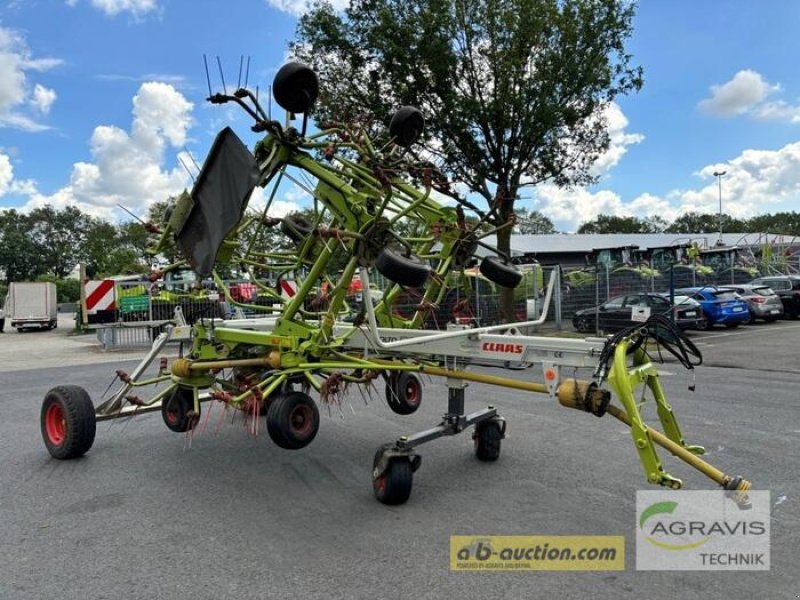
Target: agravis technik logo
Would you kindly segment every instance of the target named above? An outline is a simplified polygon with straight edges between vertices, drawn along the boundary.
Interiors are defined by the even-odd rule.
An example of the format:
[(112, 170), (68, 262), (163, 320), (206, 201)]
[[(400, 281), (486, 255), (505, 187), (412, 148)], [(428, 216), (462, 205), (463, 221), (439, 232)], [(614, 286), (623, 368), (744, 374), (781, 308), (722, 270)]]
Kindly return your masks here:
[(724, 491), (641, 491), (637, 493), (637, 518), (636, 539), (637, 570), (769, 570), (770, 533), (769, 528), (770, 517), (769, 491), (749, 491), (750, 503), (746, 509)]

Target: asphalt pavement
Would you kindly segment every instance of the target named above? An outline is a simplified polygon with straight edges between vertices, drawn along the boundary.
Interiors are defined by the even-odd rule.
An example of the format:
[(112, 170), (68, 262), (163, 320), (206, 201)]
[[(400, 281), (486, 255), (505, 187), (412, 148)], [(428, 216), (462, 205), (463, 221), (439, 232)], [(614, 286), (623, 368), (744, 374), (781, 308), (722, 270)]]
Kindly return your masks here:
[[(84, 458), (62, 462), (50, 458), (40, 438), (40, 402), (49, 388), (66, 383), (83, 386), (98, 400), (118, 367), (131, 370), (141, 352), (101, 352), (90, 336), (66, 336), (67, 320), (56, 331), (0, 334), (0, 599), (345, 598), (395, 599), (454, 598), (686, 599), (797, 598), (800, 588), (796, 549), (800, 546), (800, 491), (797, 462), (800, 435), (798, 341), (800, 322), (790, 321), (691, 334), (706, 358), (693, 376), (672, 360), (661, 366), (663, 382), (688, 442), (706, 445), (712, 465), (753, 480), (755, 488), (772, 492), (772, 566), (770, 572), (636, 572), (634, 539), (636, 490), (648, 489), (628, 431), (620, 422), (562, 408), (546, 396), (474, 384), (467, 389), (467, 409), (476, 410), (491, 401), (508, 420), (508, 435), (497, 463), (477, 462), (469, 434), (440, 440), (420, 448), (423, 459), (409, 503), (396, 507), (381, 506), (372, 496), (370, 475), (373, 453), (383, 443), (437, 424), (446, 406), (446, 389), (441, 380), (425, 380), (423, 407), (406, 418), (392, 413), (378, 393), (366, 402), (356, 391), (345, 400), (342, 412), (323, 410), (319, 436), (306, 450), (285, 451), (272, 444), (265, 432), (250, 436), (241, 417), (234, 419), (214, 408), (200, 420), (207, 426), (190, 438), (167, 430), (158, 413), (98, 424), (96, 443)], [(625, 572), (454, 572), (449, 570), (449, 535), (625, 535)], [(714, 489), (713, 483), (663, 452), (664, 465), (690, 489)], [(538, 371), (511, 371), (513, 377), (539, 379)]]

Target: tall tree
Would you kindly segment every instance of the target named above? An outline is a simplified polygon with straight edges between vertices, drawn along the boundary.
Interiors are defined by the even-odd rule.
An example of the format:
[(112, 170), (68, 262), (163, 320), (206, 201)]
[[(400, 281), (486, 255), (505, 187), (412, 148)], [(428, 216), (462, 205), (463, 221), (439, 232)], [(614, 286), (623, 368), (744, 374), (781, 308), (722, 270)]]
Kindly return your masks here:
[(5, 279), (10, 282), (15, 281), (31, 281), (48, 271), (45, 263), (43, 249), (35, 242), (31, 233), (32, 222), (28, 215), (22, 214), (13, 209), (0, 212), (0, 267), (5, 273)]
[(641, 233), (656, 233), (664, 229), (660, 226), (665, 223), (657, 217), (650, 217), (643, 219), (636, 217), (623, 217), (611, 215), (599, 215), (596, 219), (582, 224), (578, 229), (576, 233), (583, 234)]
[(34, 209), (29, 213), (28, 218), (31, 224), (30, 233), (35, 244), (42, 250), (46, 271), (58, 278), (64, 278), (73, 270), (80, 260), (82, 246), (85, 242), (90, 222), (90, 217), (75, 206), (67, 206), (62, 211), (49, 206)]
[[(299, 22), (294, 54), (317, 69), (322, 83), (317, 117), (345, 121), (366, 113), (383, 121), (400, 104), (418, 105), (427, 116), (428, 139), (437, 141), (428, 148), (452, 180), (464, 182), (490, 204), (490, 222), (497, 226), (510, 223), (520, 187), (551, 181), (565, 186), (591, 183), (595, 179), (589, 167), (610, 146), (603, 110), (618, 96), (638, 89), (642, 84), (641, 68), (633, 66), (624, 45), (631, 33), (635, 4), (624, 0), (356, 0), (340, 15), (326, 2), (316, 4)], [(511, 228), (506, 227), (498, 233), (498, 248), (509, 252)], [(503, 295), (504, 317), (510, 317), (511, 291)]]
[(526, 209), (524, 206), (515, 210), (516, 215), (513, 233), (526, 234), (551, 234), (556, 232), (553, 222), (539, 211)]
[[(720, 223), (718, 214), (706, 213), (688, 212), (677, 218), (665, 231), (669, 233), (683, 233), (687, 234), (700, 233), (707, 233), (712, 234), (719, 231)], [(732, 217), (723, 213), (723, 231), (730, 233), (742, 233), (746, 231), (748, 227), (747, 222)]]

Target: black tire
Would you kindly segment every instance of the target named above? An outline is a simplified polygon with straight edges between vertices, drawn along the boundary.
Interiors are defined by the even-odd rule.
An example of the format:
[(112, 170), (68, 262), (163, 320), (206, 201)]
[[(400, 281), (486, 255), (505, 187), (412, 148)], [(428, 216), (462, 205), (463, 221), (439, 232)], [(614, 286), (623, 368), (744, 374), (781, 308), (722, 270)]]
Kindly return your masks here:
[(387, 377), (385, 389), (387, 402), (391, 410), (396, 413), (402, 415), (408, 415), (413, 413), (420, 407), (423, 395), (421, 379), (413, 373), (409, 372), (393, 372)]
[[(385, 471), (376, 477), (373, 471), (373, 492), (376, 499), (384, 505), (399, 505), (404, 503), (409, 499), (413, 484), (413, 469), (409, 459), (401, 457), (391, 458)], [(377, 467), (385, 447), (381, 447), (376, 453), (373, 462), (373, 470)]]
[(410, 106), (402, 106), (392, 117), (389, 127), (390, 136), (398, 146), (405, 147), (409, 147), (415, 143), (421, 136), (425, 125), (425, 121), (421, 111), (414, 107)]
[(575, 317), (574, 324), (576, 331), (583, 333), (589, 333), (593, 331), (594, 327), (590, 323), (588, 318), (584, 316), (579, 317)]
[(273, 81), (273, 94), (277, 103), (285, 110), (292, 113), (306, 113), (313, 105), (319, 95), (319, 83), (316, 73), (308, 66), (299, 62), (289, 62), (279, 69)]
[(314, 232), (314, 227), (311, 222), (301, 215), (297, 214), (290, 214), (283, 218), (281, 222), (280, 228), (282, 232), (293, 241), (297, 243), (301, 243)]
[(46, 394), (42, 406), (40, 419), (41, 431), (47, 450), (54, 458), (64, 460), (78, 457), (86, 453), (93, 444), (96, 432), (96, 419), (94, 406), (87, 392), (79, 386), (65, 385), (53, 388)]
[(739, 327), (740, 323), (736, 322), (734, 323), (726, 323), (725, 326), (729, 329), (734, 329)]
[(497, 257), (491, 256), (487, 256), (482, 260), (479, 268), (482, 275), (499, 286), (507, 288), (516, 288), (522, 280), (522, 273), (513, 265), (507, 264)]
[(407, 257), (392, 249), (387, 247), (382, 250), (375, 262), (375, 267), (379, 272), (390, 280), (402, 286), (415, 288), (423, 286), (429, 277), (431, 270), (429, 266), (418, 258), (412, 255)]
[(319, 426), (319, 412), (315, 403), (308, 395), (302, 392), (291, 392), (284, 394), (280, 394), (271, 400), (267, 412), (267, 430), (274, 443), (282, 448), (290, 450), (300, 449), (311, 443), (317, 434)]
[(500, 424), (493, 420), (481, 421), (476, 425), (473, 437), (476, 456), (479, 460), (489, 462), (495, 461), (499, 458), (501, 449), (501, 444), (503, 436), (501, 429)]
[(182, 433), (194, 428), (199, 421), (201, 412), (200, 407), (196, 414), (194, 411), (194, 393), (192, 388), (177, 386), (167, 399), (163, 400), (161, 406), (161, 411), (164, 422), (170, 430), (178, 433)]
[(708, 319), (703, 319), (696, 324), (696, 329), (702, 331), (706, 331), (710, 329), (712, 325)]

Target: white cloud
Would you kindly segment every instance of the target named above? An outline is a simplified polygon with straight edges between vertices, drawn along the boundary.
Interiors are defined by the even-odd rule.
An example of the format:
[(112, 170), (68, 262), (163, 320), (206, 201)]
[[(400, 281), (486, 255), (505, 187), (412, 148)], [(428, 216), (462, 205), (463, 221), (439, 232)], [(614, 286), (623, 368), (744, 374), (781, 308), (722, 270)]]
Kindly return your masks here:
[(13, 178), (13, 169), (9, 156), (1, 152), (0, 153), (0, 198), (10, 189)]
[(553, 220), (557, 228), (564, 231), (575, 231), (581, 223), (595, 219), (598, 215), (635, 216), (641, 218), (657, 215), (670, 222), (682, 214), (692, 212), (716, 214), (719, 210), (719, 187), (714, 172), (725, 171), (722, 181), (722, 212), (738, 218), (748, 218), (759, 214), (786, 211), (796, 211), (800, 200), (800, 141), (775, 150), (746, 150), (728, 162), (707, 165), (694, 174), (702, 181), (698, 188), (671, 190), (664, 198), (645, 193), (626, 203), (617, 193), (607, 190), (594, 192), (581, 188), (574, 190), (561, 189), (546, 184), (535, 189), (536, 208)]
[(781, 86), (771, 85), (758, 73), (749, 69), (738, 71), (731, 80), (721, 85), (711, 85), (711, 97), (701, 101), (698, 106), (703, 111), (716, 116), (731, 116), (746, 113), (771, 94), (779, 90)]
[(34, 88), (33, 95), (31, 102), (41, 114), (48, 114), (50, 109), (57, 96), (56, 92), (37, 83)]
[(30, 199), (24, 210), (49, 204), (57, 208), (73, 205), (90, 214), (112, 220), (118, 216), (117, 204), (122, 204), (134, 213), (145, 214), (148, 205), (178, 193), (191, 182), (179, 162), (169, 169), (164, 167), (166, 148), (178, 148), (185, 143), (187, 132), (191, 125), (192, 104), (170, 85), (157, 82), (149, 82), (142, 85), (133, 99), (133, 119), (129, 133), (116, 126), (101, 125), (95, 128), (90, 141), (91, 162), (74, 163), (68, 184), (49, 196), (28, 188)]
[[(299, 16), (307, 12), (309, 7), (313, 2), (310, 0), (266, 0), (267, 4), (277, 9), (294, 15)], [(349, 5), (349, 0), (329, 0), (335, 10), (342, 10)]]
[(732, 79), (724, 84), (712, 86), (712, 96), (702, 101), (698, 105), (700, 109), (709, 114), (723, 117), (739, 115), (748, 115), (759, 120), (772, 120), (793, 123), (800, 123), (800, 105), (793, 105), (781, 99), (771, 100), (766, 99), (781, 90), (780, 85), (773, 85), (769, 83), (758, 73), (752, 70), (741, 70)]
[(800, 106), (793, 106), (782, 100), (772, 102), (766, 102), (754, 108), (753, 115), (757, 118), (763, 120), (775, 120), (786, 121), (792, 123), (800, 123)]
[[(13, 127), (30, 131), (39, 131), (49, 128), (29, 114), (31, 106), (40, 113), (45, 114), (56, 97), (55, 92), (38, 84), (32, 90), (28, 78), (28, 71), (42, 72), (62, 64), (59, 59), (49, 58), (33, 58), (22, 36), (16, 31), (6, 28), (0, 27), (0, 127)], [(47, 110), (41, 110), (45, 106)]]
[(641, 143), (644, 139), (643, 134), (633, 133), (626, 133), (629, 122), (622, 110), (616, 103), (612, 102), (607, 106), (602, 115), (606, 122), (607, 129), (610, 139), (609, 149), (595, 161), (591, 171), (596, 175), (603, 175), (616, 166), (628, 150), (629, 145)]
[[(158, 5), (157, 0), (91, 0), (91, 4), (109, 16), (115, 16), (126, 11), (136, 17), (142, 16), (156, 9)], [(75, 2), (67, 2), (73, 7)]]

